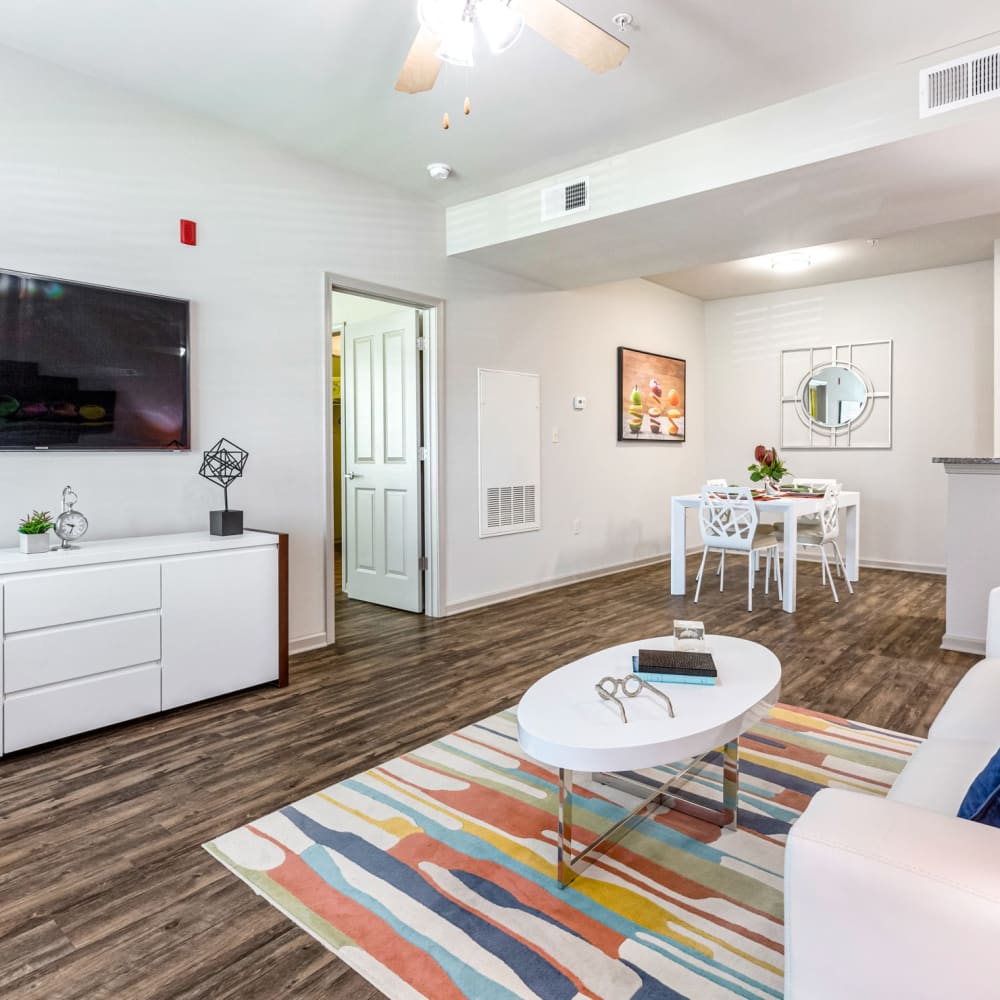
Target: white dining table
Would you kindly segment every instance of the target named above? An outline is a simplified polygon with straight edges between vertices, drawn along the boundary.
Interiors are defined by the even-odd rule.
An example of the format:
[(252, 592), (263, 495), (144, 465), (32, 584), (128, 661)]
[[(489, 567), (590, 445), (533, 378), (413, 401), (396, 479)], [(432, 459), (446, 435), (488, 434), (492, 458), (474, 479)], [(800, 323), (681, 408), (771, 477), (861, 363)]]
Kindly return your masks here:
[[(796, 610), (797, 562), (796, 556), (798, 517), (820, 513), (824, 502), (822, 497), (783, 497), (756, 500), (756, 506), (763, 519), (774, 521), (779, 514), (784, 525), (783, 561), (783, 610), (790, 613)], [(671, 595), (682, 595), (686, 594), (687, 519), (686, 514), (689, 508), (700, 508), (700, 494), (688, 494), (671, 497)], [(841, 511), (842, 536), (841, 541), (848, 579), (855, 583), (859, 577), (860, 494), (854, 490), (840, 493), (839, 504)]]

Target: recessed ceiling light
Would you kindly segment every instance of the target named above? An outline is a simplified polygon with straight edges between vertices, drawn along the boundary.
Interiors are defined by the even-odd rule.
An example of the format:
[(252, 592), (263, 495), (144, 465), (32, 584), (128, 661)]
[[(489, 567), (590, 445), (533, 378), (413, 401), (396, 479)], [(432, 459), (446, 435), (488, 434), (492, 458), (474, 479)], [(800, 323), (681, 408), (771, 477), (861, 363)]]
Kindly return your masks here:
[(771, 258), (770, 267), (776, 273), (794, 273), (803, 271), (809, 268), (812, 262), (808, 254), (801, 252), (791, 252), (778, 255)]

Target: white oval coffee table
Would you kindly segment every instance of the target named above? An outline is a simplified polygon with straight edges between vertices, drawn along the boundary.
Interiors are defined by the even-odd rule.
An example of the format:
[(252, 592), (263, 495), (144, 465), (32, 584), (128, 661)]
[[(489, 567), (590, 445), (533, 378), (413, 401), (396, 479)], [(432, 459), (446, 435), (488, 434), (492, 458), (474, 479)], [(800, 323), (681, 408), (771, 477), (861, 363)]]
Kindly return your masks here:
[[(676, 717), (670, 718), (663, 700), (646, 691), (636, 698), (622, 698), (629, 721), (624, 724), (614, 703), (601, 699), (594, 687), (604, 676), (623, 677), (631, 673), (632, 657), (641, 649), (675, 649), (673, 636), (654, 637), (605, 649), (558, 668), (529, 687), (516, 710), (520, 745), (531, 758), (559, 770), (558, 876), (561, 884), (568, 884), (575, 876), (574, 864), (661, 804), (735, 828), (738, 821), (739, 736), (768, 714), (780, 695), (781, 665), (773, 653), (761, 644), (733, 637), (712, 635), (705, 637), (719, 673), (716, 686), (673, 684), (660, 686), (670, 697)], [(631, 813), (577, 854), (572, 853), (572, 796), (574, 771), (594, 772), (595, 779), (640, 797), (641, 802)], [(723, 748), (723, 808), (712, 809), (670, 790), (688, 771), (701, 765), (704, 754)], [(659, 785), (642, 778), (613, 776), (606, 772), (628, 772), (674, 764), (694, 758), (690, 766)]]

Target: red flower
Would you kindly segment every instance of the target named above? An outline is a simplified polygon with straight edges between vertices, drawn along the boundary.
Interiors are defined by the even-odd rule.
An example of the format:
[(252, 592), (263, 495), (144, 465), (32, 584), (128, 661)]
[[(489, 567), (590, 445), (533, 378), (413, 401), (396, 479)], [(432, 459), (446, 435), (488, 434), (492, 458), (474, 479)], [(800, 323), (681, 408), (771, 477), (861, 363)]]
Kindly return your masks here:
[(774, 450), (768, 449), (763, 452), (762, 464), (769, 466), (773, 465), (775, 458)]
[(757, 445), (754, 451), (754, 458), (757, 463), (762, 462), (767, 451), (763, 445)]

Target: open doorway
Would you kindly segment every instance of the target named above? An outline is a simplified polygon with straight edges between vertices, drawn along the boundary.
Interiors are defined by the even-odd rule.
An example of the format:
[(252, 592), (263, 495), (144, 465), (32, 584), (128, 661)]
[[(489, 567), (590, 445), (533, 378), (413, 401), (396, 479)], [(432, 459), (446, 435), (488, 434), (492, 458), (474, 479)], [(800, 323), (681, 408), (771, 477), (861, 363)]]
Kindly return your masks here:
[(393, 293), (386, 295), (333, 281), (328, 287), (329, 403), (328, 503), (327, 636), (331, 642), (336, 595), (418, 613), (438, 614), (438, 512), (436, 448), (431, 447), (437, 431), (437, 347), (440, 331), (439, 305)]

